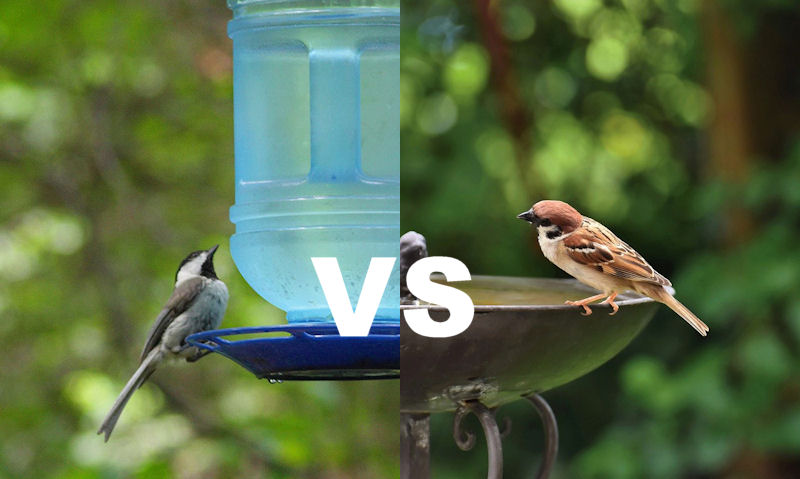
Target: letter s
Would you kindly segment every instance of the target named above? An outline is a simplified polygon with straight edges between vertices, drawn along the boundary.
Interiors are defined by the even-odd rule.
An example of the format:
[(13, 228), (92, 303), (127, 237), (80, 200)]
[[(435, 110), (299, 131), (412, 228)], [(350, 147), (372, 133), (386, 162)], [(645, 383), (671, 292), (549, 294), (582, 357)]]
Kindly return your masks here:
[(421, 300), (446, 307), (450, 311), (450, 316), (447, 320), (442, 322), (433, 320), (426, 309), (412, 309), (404, 310), (404, 317), (409, 327), (416, 333), (424, 336), (441, 338), (455, 336), (466, 330), (471, 323), (474, 315), (474, 306), (470, 297), (464, 292), (452, 287), (436, 283), (429, 279), (432, 272), (441, 272), (447, 281), (470, 281), (471, 277), (467, 267), (460, 261), (452, 257), (434, 256), (421, 259), (413, 264), (408, 270), (406, 279), (409, 290), (412, 294)]

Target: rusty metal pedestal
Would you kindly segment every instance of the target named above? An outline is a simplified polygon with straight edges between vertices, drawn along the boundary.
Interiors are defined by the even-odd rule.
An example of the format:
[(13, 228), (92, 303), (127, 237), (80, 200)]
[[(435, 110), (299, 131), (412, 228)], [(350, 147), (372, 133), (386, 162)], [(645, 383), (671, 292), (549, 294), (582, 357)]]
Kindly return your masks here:
[[(510, 432), (511, 421), (507, 418), (504, 422), (502, 431), (496, 421), (496, 409), (490, 409), (477, 400), (464, 402), (455, 412), (453, 432), (453, 438), (459, 448), (464, 451), (470, 451), (476, 444), (476, 435), (462, 428), (462, 420), (471, 413), (478, 417), (487, 441), (488, 455), (488, 479), (501, 479), (503, 475), (502, 439)], [(426, 479), (430, 477), (430, 414), (401, 414), (402, 427), (401, 434), (401, 479)], [(545, 447), (544, 456), (536, 477), (538, 479), (547, 479), (552, 471), (558, 452), (558, 431), (556, 418), (547, 402), (538, 394), (522, 396), (535, 407), (543, 422), (545, 437)]]

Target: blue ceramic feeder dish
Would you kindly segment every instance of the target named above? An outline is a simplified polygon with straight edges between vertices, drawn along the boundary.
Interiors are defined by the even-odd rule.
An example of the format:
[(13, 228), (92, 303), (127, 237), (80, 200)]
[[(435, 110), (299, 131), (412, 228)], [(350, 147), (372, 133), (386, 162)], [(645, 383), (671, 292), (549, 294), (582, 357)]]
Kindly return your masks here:
[(234, 361), (261, 379), (267, 379), (273, 382), (287, 380), (328, 380), (391, 379), (398, 378), (400, 366), (399, 325), (383, 324), (373, 325), (369, 335), (364, 337), (341, 337), (334, 324), (312, 323), (226, 329), (203, 332), (189, 336), (186, 341), (195, 346), (218, 353)]

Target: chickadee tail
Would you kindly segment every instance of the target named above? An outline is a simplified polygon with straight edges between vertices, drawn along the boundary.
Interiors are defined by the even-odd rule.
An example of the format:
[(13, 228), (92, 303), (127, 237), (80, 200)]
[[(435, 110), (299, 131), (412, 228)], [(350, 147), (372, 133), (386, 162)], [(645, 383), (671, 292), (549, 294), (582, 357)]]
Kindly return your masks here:
[(680, 316), (702, 336), (706, 336), (709, 330), (709, 327), (673, 296), (674, 290), (671, 292), (665, 288), (660, 286), (654, 286), (646, 292), (647, 295), (661, 302), (669, 307)]
[(144, 383), (155, 370), (158, 363), (161, 359), (163, 354), (157, 346), (147, 355), (120, 393), (111, 409), (106, 416), (96, 434), (105, 434), (105, 442), (107, 442), (123, 410), (135, 391)]

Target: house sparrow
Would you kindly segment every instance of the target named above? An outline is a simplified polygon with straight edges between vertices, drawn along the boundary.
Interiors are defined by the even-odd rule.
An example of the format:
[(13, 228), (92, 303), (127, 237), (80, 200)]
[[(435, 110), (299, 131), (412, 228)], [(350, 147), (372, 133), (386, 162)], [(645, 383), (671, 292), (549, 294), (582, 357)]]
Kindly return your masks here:
[(536, 226), (540, 246), (544, 256), (557, 266), (583, 283), (603, 292), (579, 301), (565, 301), (571, 305), (584, 308), (583, 316), (593, 313), (587, 304), (605, 298), (603, 302), (611, 306), (613, 316), (619, 309), (614, 300), (619, 293), (631, 290), (665, 304), (679, 315), (704, 337), (710, 329), (673, 296), (674, 291), (669, 280), (654, 270), (641, 255), (597, 221), (582, 215), (567, 203), (553, 200), (544, 200), (538, 202), (517, 217)]

